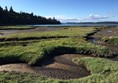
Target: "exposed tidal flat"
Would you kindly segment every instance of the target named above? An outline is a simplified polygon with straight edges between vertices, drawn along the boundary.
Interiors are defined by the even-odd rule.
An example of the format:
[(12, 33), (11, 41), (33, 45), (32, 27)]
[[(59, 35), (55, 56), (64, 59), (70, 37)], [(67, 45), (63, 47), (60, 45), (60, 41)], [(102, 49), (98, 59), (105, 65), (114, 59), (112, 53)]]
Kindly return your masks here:
[[(27, 29), (22, 29), (18, 30), (14, 29), (10, 30), (0, 30), (1, 33), (0, 40), (0, 82), (15, 82), (38, 83), (36, 82), (58, 83), (62, 82), (69, 83), (81, 83), (83, 82), (87, 83), (91, 82), (100, 83), (100, 82), (111, 83), (109, 82), (115, 83), (117, 82), (118, 74), (118, 61), (117, 57), (118, 55), (117, 51), (118, 49), (116, 45), (117, 41), (116, 37), (118, 37), (118, 28), (110, 27), (76, 27), (67, 27), (69, 26), (57, 27), (53, 26), (49, 27), (44, 26), (39, 28), (35, 26), (35, 27)], [(110, 41), (111, 37), (116, 39), (114, 40), (115, 44), (108, 42), (108, 40)], [(110, 34), (109, 36), (106, 34)], [(95, 41), (95, 43), (92, 42)]]

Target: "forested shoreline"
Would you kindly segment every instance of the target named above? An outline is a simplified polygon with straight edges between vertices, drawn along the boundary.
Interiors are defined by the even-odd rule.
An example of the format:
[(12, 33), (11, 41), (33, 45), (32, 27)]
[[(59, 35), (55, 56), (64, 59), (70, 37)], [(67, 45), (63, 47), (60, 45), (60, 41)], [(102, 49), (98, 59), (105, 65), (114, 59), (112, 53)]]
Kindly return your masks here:
[(21, 12), (19, 13), (15, 11), (14, 11), (12, 7), (10, 7), (9, 11), (6, 5), (5, 9), (3, 9), (0, 5), (0, 25), (25, 25), (40, 24), (60, 24), (60, 21), (59, 21), (54, 18), (46, 18), (41, 16), (35, 15), (32, 13)]

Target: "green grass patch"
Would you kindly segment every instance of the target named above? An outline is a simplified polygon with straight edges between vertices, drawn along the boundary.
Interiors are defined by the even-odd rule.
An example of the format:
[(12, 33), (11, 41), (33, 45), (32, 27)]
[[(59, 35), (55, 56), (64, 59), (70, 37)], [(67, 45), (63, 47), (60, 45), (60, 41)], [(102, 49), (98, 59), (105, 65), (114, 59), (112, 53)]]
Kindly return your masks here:
[(102, 41), (106, 43), (114, 45), (118, 45), (118, 37), (116, 37), (110, 36), (112, 37), (109, 37), (105, 38), (107, 37), (102, 38)]
[(81, 79), (81, 81), (83, 81), (87, 83), (95, 82), (96, 83), (101, 83), (99, 82), (104, 83), (116, 83), (118, 81), (117, 77), (118, 79), (118, 62), (109, 60), (108, 59), (98, 58), (89, 57), (85, 57), (80, 59), (78, 58), (73, 59), (73, 63), (74, 62), (79, 65), (82, 64), (86, 66), (88, 70), (92, 71), (91, 72), (91, 75), (87, 77)]
[(79, 37), (83, 37), (87, 35), (87, 34), (92, 32), (96, 29), (92, 27), (78, 27), (76, 28), (70, 28), (62, 30), (51, 31), (45, 32), (37, 32), (23, 33), (13, 34), (6, 36), (0, 37), (0, 41), (5, 41), (20, 40), (27, 40), (40, 39), (44, 39), (48, 38), (46, 39), (51, 38), (61, 38), (68, 37), (72, 38)]
[[(89, 34), (94, 32), (96, 29), (92, 27), (83, 27), (79, 28), (72, 28), (61, 30), (45, 32), (39, 32), (33, 33), (35, 32), (30, 33), (14, 34), (6, 36), (0, 38), (0, 40), (4, 39), (4, 41), (2, 42), (0, 42), (0, 64), (11, 63), (24, 62), (30, 65), (40, 65), (40, 62), (45, 60), (49, 60), (50, 58), (48, 57), (53, 57), (57, 55), (68, 53), (81, 54), (89, 54), (93, 56), (104, 57), (112, 57), (117, 54), (113, 52), (107, 48), (103, 46), (96, 45), (92, 43), (86, 41), (85, 37)], [(23, 73), (9, 72), (0, 72), (0, 82), (3, 83), (117, 83), (118, 73), (118, 62), (112, 61), (106, 59), (89, 57), (78, 59), (80, 58), (75, 58), (74, 57), (73, 62), (79, 66), (80, 65), (85, 65), (87, 69), (91, 72), (91, 75), (88, 76), (83, 78), (70, 80), (65, 80), (53, 79), (34, 74)], [(65, 37), (66, 38), (61, 38), (61, 37)], [(45, 38), (47, 39), (42, 39)], [(32, 40), (27, 40), (30, 39)], [(36, 41), (35, 39), (36, 37)]]
[(114, 55), (114, 52), (113, 52), (105, 47), (96, 45), (88, 42), (81, 38), (66, 38), (64, 39), (51, 40), (43, 41), (43, 40), (38, 42), (32, 43), (27, 44), (27, 46), (20, 45), (12, 46), (1, 46), (0, 51), (0, 58), (1, 64), (8, 61), (15, 61), (19, 59), (19, 61), (21, 61), (25, 62), (29, 64), (37, 64), (38, 61), (46, 59), (45, 58), (45, 57), (62, 54), (67, 53), (71, 53), (78, 54), (82, 53), (83, 54), (90, 54), (94, 56), (105, 57), (110, 57)]
[(34, 29), (36, 27), (30, 26), (0, 26), (0, 30), (15, 30), (13, 29), (17, 30), (30, 29)]
[(118, 70), (118, 65), (117, 67), (118, 63), (117, 61), (112, 61), (107, 59), (99, 58), (87, 57), (85, 57), (81, 59), (77, 58), (73, 59), (73, 63), (74, 62), (79, 65), (80, 64), (82, 64), (86, 66), (88, 70), (90, 70), (92, 74), (99, 74), (97, 73), (101, 74), (105, 74), (103, 75), (107, 74), (106, 75), (112, 72), (117, 72)]
[[(95, 31), (96, 29), (92, 27), (82, 27), (80, 28), (71, 28), (63, 30), (54, 31), (44, 32), (30, 33), (26, 34), (26, 33), (19, 34), (15, 34), (3, 37), (6, 39), (4, 40), (15, 38), (19, 39), (19, 41), (15, 40), (13, 41), (9, 41), (1, 42), (0, 45), (0, 64), (15, 62), (25, 62), (29, 64), (30, 65), (35, 65), (41, 61), (46, 59), (48, 57), (52, 57), (58, 55), (67, 53), (82, 54), (89, 54), (94, 56), (103, 57), (112, 57), (116, 54), (107, 48), (106, 47), (97, 45), (87, 42), (85, 38), (84, 37), (91, 33)], [(58, 37), (56, 38), (58, 39), (51, 38), (53, 39), (45, 39), (47, 40), (41, 39), (37, 41), (33, 42), (26, 40), (21, 41), (22, 38), (29, 38), (33, 37), (38, 37), (40, 38), (45, 37), (49, 38), (50, 37)], [(58, 38), (60, 36), (68, 36), (68, 38)], [(14, 43), (15, 42), (17, 43)]]

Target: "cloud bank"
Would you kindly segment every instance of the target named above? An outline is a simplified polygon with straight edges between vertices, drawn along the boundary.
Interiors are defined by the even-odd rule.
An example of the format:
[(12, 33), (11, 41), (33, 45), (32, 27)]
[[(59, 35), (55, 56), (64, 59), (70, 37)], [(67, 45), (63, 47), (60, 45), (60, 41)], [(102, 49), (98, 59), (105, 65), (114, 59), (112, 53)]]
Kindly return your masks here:
[(91, 14), (89, 16), (82, 18), (70, 17), (64, 16), (66, 15), (62, 15), (50, 16), (44, 16), (47, 18), (51, 18), (55, 17), (57, 19), (62, 22), (85, 22), (94, 21), (92, 22), (97, 21), (99, 21), (107, 19), (113, 17), (108, 15), (108, 16), (97, 15)]
[(111, 16), (106, 16), (98, 15), (90, 14), (89, 16), (81, 19), (81, 21), (95, 21), (105, 19), (113, 17)]

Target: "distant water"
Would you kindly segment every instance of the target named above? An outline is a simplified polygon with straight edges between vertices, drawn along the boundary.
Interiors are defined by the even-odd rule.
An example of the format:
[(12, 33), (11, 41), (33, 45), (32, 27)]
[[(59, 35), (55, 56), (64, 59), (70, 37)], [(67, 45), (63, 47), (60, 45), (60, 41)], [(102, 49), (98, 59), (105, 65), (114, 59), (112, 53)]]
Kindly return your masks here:
[(34, 26), (48, 26), (46, 27), (51, 26), (118, 26), (118, 24), (47, 24), (43, 25), (31, 25)]

